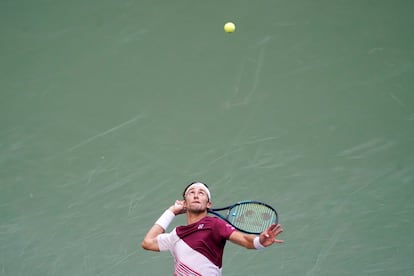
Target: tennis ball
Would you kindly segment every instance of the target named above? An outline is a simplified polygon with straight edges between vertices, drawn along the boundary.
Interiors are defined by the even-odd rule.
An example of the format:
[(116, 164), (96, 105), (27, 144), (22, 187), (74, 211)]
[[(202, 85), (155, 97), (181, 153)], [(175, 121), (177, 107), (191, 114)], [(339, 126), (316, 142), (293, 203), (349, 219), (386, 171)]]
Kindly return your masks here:
[(224, 31), (227, 33), (232, 33), (234, 32), (236, 27), (235, 28), (235, 24), (231, 22), (227, 22), (224, 26)]

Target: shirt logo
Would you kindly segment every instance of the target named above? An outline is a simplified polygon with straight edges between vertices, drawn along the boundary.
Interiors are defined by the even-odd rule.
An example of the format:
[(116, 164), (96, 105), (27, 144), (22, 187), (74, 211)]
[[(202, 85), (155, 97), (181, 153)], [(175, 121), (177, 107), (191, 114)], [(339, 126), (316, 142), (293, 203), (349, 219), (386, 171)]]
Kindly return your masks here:
[(199, 224), (198, 227), (198, 229), (203, 229), (204, 228), (204, 224)]

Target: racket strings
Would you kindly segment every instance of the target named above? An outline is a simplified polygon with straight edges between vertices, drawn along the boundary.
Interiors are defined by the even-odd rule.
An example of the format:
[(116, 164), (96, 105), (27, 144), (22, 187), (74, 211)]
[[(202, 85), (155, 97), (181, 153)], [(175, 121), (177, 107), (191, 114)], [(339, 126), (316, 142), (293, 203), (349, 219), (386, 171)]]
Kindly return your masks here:
[(262, 232), (268, 228), (271, 224), (277, 222), (277, 216), (275, 212), (270, 208), (264, 205), (259, 204), (255, 203), (248, 203), (236, 206), (230, 211), (229, 218), (231, 223), (238, 228), (243, 229), (249, 232), (254, 232), (258, 233)]

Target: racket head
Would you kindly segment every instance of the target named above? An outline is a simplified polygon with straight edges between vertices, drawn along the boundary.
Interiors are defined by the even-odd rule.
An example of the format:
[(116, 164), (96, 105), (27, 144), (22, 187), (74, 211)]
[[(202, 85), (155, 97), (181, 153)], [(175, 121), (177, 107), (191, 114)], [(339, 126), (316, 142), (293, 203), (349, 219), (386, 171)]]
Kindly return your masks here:
[[(266, 230), (270, 225), (278, 223), (278, 214), (276, 210), (268, 204), (258, 201), (249, 200), (247, 201), (242, 201), (228, 207), (227, 216), (223, 216), (219, 215), (219, 217), (223, 218), (238, 230), (245, 233), (252, 234), (259, 234)], [(218, 209), (212, 209), (212, 214), (218, 214), (213, 211), (222, 210), (224, 209), (222, 208)]]

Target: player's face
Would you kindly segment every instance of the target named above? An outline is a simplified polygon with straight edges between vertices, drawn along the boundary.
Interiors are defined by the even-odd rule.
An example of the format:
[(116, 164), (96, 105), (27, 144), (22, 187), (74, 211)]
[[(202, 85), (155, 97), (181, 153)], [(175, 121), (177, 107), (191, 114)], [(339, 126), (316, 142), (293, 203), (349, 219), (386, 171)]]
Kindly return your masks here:
[(209, 207), (210, 209), (211, 204), (209, 201), (208, 195), (206, 191), (206, 190), (201, 187), (193, 187), (195, 188), (191, 188), (186, 192), (185, 199), (185, 204), (187, 209), (191, 212), (205, 212)]

